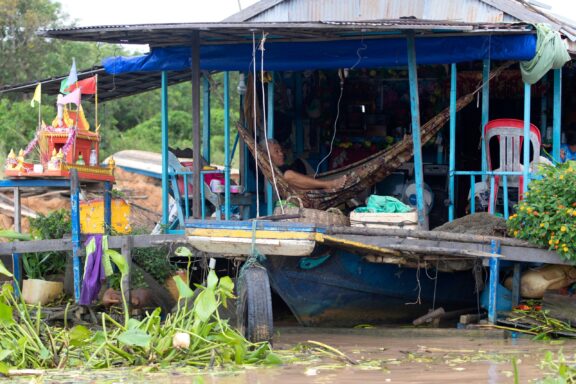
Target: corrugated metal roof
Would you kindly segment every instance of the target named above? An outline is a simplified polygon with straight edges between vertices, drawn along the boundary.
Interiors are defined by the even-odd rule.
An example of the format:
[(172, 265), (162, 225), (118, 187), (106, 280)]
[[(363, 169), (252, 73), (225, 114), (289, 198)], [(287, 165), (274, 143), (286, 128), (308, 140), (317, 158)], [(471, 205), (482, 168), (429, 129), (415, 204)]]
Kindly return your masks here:
[(224, 22), (262, 22), (289, 21), (293, 22), (341, 20), (356, 21), (378, 19), (394, 19), (413, 16), (420, 19), (435, 20), (445, 20), (476, 23), (520, 22), (533, 23), (547, 23), (554, 29), (561, 32), (572, 40), (576, 40), (576, 25), (572, 22), (560, 19), (551, 13), (536, 7), (523, 1), (511, 0), (321, 0), (263, 0), (227, 18)]
[[(129, 73), (117, 75), (111, 75), (106, 73), (103, 67), (95, 67), (91, 69), (79, 71), (78, 74), (79, 80), (98, 74), (98, 101), (103, 102), (152, 90), (159, 88), (161, 84), (161, 79), (159, 73)], [(68, 76), (67, 74), (63, 76), (60, 76), (13, 85), (9, 85), (0, 87), (0, 94), (12, 92), (23, 93), (32, 93), (38, 83), (42, 83), (42, 93), (49, 95), (58, 95), (60, 87), (60, 82)], [(191, 70), (184, 71), (168, 71), (168, 84), (171, 85), (191, 80)], [(86, 97), (84, 100), (94, 102), (93, 98)]]
[(104, 42), (122, 44), (148, 44), (156, 46), (186, 45), (190, 43), (192, 32), (198, 31), (200, 35), (200, 43), (204, 45), (211, 44), (228, 44), (251, 43), (253, 33), (268, 32), (268, 40), (281, 41), (320, 41), (351, 38), (361, 36), (365, 38), (382, 38), (386, 35), (394, 36), (411, 30), (423, 35), (430, 35), (449, 32), (456, 33), (526, 32), (533, 30), (530, 25), (518, 23), (514, 24), (500, 23), (469, 23), (453, 21), (423, 20), (408, 18), (392, 20), (379, 20), (360, 22), (301, 22), (295, 23), (285, 22), (263, 23), (195, 23), (131, 25), (86, 27), (48, 30), (42, 33), (46, 37), (80, 41)]

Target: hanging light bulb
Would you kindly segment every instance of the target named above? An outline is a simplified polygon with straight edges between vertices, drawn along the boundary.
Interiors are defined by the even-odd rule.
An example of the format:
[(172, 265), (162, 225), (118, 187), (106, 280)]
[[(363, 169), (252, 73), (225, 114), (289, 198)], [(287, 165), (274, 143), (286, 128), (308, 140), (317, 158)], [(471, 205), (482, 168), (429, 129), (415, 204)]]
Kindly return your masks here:
[(239, 77), (239, 82), (237, 87), (237, 91), (239, 95), (245, 95), (247, 90), (245, 82), (245, 76), (242, 72)]

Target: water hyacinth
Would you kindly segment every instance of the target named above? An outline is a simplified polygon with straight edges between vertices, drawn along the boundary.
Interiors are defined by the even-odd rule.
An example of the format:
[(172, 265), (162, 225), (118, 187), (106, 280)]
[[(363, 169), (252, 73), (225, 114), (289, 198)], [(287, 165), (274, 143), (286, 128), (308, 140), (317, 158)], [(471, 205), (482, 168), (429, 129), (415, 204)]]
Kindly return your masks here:
[[(138, 320), (126, 316), (123, 324), (102, 312), (98, 329), (90, 329), (82, 325), (68, 327), (65, 319), (64, 326), (49, 325), (42, 318), (42, 308), (29, 306), (15, 298), (12, 285), (5, 284), (0, 291), (0, 374), (8, 374), (10, 370), (36, 368), (103, 368), (144, 365), (153, 366), (184, 365), (202, 368), (223, 365), (280, 362), (267, 343), (251, 343), (219, 316), (218, 308), (225, 305), (227, 299), (233, 299), (233, 281), (228, 277), (219, 278), (210, 270), (206, 286), (198, 286), (192, 308), (188, 308), (188, 300), (182, 300), (176, 312), (167, 315), (162, 320), (160, 307), (146, 315), (144, 319)], [(181, 297), (188, 297), (192, 291), (179, 275), (175, 278)], [(1, 264), (0, 273), (9, 273)], [(112, 254), (111, 260), (116, 263), (119, 259)], [(118, 265), (120, 272), (127, 270)]]

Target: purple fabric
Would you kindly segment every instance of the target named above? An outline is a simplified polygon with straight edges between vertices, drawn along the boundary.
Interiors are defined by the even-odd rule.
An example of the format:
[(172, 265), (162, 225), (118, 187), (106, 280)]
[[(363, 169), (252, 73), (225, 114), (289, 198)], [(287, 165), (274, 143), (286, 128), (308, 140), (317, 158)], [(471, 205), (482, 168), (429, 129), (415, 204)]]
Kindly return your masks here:
[(95, 250), (86, 256), (86, 260), (79, 305), (90, 305), (97, 297), (101, 287), (102, 283), (106, 278), (102, 261), (102, 257), (103, 253), (102, 248), (102, 235), (89, 235), (84, 245), (86, 247), (93, 238), (96, 246)]

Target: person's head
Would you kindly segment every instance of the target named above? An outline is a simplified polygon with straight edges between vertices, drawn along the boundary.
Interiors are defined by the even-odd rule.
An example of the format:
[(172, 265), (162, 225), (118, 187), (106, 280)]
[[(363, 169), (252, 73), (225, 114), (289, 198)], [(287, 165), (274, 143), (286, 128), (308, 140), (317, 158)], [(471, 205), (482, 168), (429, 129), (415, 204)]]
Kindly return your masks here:
[[(285, 157), (284, 152), (282, 147), (278, 141), (273, 139), (268, 139), (267, 142), (270, 153), (271, 161), (272, 159), (273, 164), (279, 167), (285, 164)], [(266, 144), (265, 140), (261, 145), (262, 149), (266, 152), (267, 151)]]

